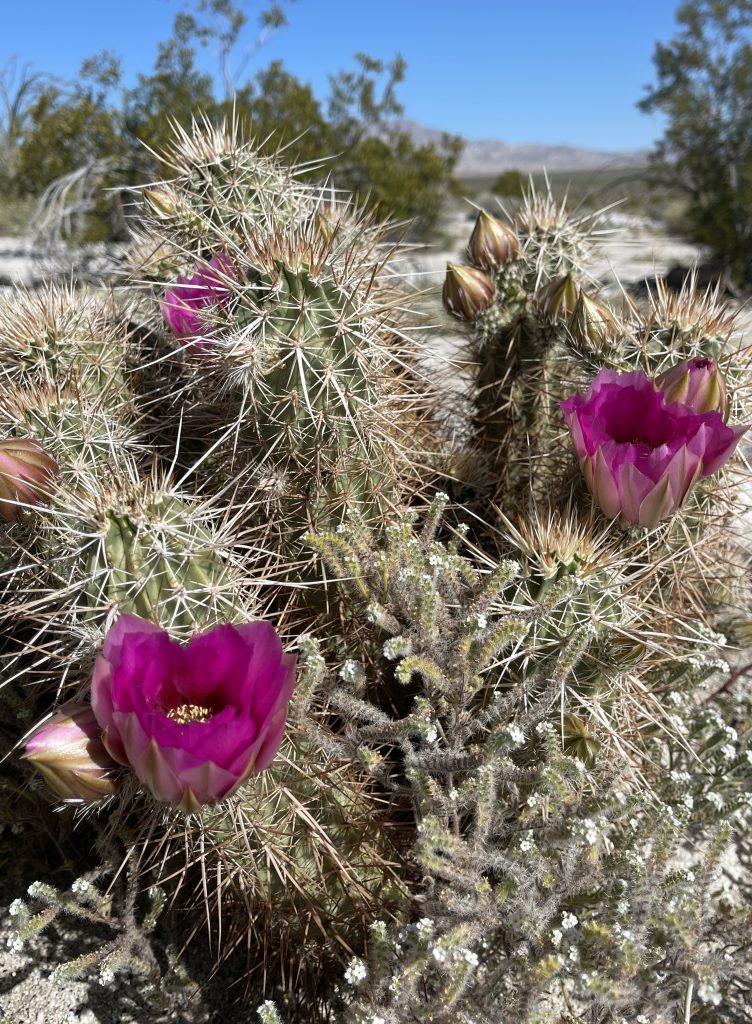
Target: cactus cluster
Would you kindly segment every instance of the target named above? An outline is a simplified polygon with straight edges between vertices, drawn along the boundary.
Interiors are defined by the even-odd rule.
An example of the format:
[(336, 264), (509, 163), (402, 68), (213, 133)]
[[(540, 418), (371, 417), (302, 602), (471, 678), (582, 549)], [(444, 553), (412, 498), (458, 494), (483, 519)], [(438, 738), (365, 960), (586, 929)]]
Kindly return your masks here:
[[(467, 245), (468, 265), (450, 263), (443, 293), (447, 310), (467, 324), (467, 353), (475, 367), (463, 458), (441, 424), (440, 394), (427, 373), (391, 226), (378, 224), (332, 186), (314, 187), (243, 139), (237, 125), (181, 128), (163, 159), (171, 178), (135, 188), (134, 237), (115, 296), (57, 287), (11, 293), (0, 302), (0, 518), (3, 735), (25, 757), (5, 759), (2, 789), (53, 830), (81, 875), (69, 892), (44, 877), (12, 908), (18, 946), (65, 913), (110, 931), (104, 946), (63, 967), (61, 973), (132, 970), (169, 997), (170, 930), (210, 944), (221, 970), (243, 974), (241, 1020), (253, 999), (263, 1022), (558, 1024), (737, 1020), (750, 983), (743, 848), (749, 842), (752, 753), (743, 653), (751, 619), (743, 511), (744, 460), (734, 453), (745, 420), (750, 368), (717, 295), (656, 290), (645, 303), (604, 304), (585, 268), (595, 234), (549, 196), (531, 195), (511, 219), (480, 213)], [(255, 692), (271, 622), (288, 673), (297, 653), (300, 667), (283, 737), (285, 694)], [(86, 804), (73, 837), (28, 779), (35, 764), (58, 798)], [(457, 464), (467, 467), (468, 507), (456, 502)], [(219, 758), (207, 740), (238, 715)], [(732, 859), (737, 886), (725, 892), (719, 867)], [(93, 869), (78, 848), (90, 839), (100, 863)]]

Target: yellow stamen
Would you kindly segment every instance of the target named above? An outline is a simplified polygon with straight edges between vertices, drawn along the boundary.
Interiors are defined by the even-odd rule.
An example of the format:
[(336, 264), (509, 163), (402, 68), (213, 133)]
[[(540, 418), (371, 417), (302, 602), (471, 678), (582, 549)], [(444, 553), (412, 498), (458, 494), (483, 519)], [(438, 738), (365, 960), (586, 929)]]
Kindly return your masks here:
[(198, 722), (206, 722), (213, 716), (213, 712), (209, 709), (205, 707), (186, 703), (168, 711), (167, 716), (180, 724), (188, 724)]

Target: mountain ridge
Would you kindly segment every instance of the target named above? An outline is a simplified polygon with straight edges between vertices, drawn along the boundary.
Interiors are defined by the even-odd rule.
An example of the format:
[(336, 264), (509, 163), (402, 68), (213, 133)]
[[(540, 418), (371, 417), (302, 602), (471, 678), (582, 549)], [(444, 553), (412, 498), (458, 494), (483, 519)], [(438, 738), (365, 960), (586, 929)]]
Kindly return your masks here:
[[(592, 149), (564, 144), (552, 145), (536, 142), (512, 144), (496, 139), (473, 139), (463, 138), (464, 147), (456, 171), (457, 176), (486, 176), (498, 174), (506, 170), (514, 169), (524, 172), (547, 170), (556, 171), (593, 170), (608, 167), (636, 167), (646, 164), (649, 150), (628, 150), (616, 151)], [(407, 133), (416, 144), (440, 144), (444, 132), (409, 119), (399, 119), (389, 124)]]

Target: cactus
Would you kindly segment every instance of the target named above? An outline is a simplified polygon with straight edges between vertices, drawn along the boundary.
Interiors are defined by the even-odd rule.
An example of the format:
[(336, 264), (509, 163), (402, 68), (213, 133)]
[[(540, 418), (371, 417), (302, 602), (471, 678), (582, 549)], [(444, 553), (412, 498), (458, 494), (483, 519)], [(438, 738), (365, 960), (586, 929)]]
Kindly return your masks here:
[(33, 292), (20, 287), (0, 300), (0, 352), (5, 382), (19, 386), (53, 384), (61, 388), (73, 380), (85, 383), (87, 392), (95, 397), (105, 391), (113, 392), (113, 383), (124, 389), (125, 358), (128, 344), (127, 333), (112, 300), (77, 291), (73, 288), (52, 284)]
[[(204, 148), (219, 149), (214, 135), (198, 133), (190, 146), (181, 142), (172, 158), (179, 175), (163, 186), (202, 221), (203, 261), (197, 272), (206, 297), (194, 301), (185, 283), (155, 294), (167, 319), (179, 332), (169, 389), (185, 397), (172, 415), (190, 462), (198, 462), (200, 485), (215, 490), (230, 485), (257, 535), (256, 547), (267, 551), (267, 569), (277, 581), (317, 576), (303, 566), (311, 559), (300, 541), (306, 530), (335, 527), (352, 507), (375, 524), (428, 483), (431, 442), (424, 425), (434, 399), (418, 367), (419, 346), (406, 331), (392, 264), (399, 249), (385, 242), (384, 229), (330, 189), (295, 186), (293, 208), (277, 209), (274, 188), (258, 190), (257, 169), (275, 167), (236, 136), (225, 136), (226, 156), (211, 163), (212, 181), (232, 193), (248, 214), (241, 232), (223, 201), (202, 212), (204, 189), (195, 179), (205, 174)], [(174, 249), (180, 248), (180, 234), (171, 217), (153, 212), (149, 231)], [(188, 302), (196, 303), (188, 319), (170, 313), (182, 307), (181, 286)], [(271, 205), (262, 217), (254, 212), (258, 197)], [(155, 301), (151, 322), (156, 328), (162, 318)], [(287, 177), (278, 169), (280, 188)]]
[[(189, 912), (188, 932), (208, 932), (219, 961), (242, 949), (248, 990), (266, 1021), (546, 1024), (581, 1019), (711, 1020), (717, 998), (735, 1009), (750, 976), (737, 953), (749, 939), (745, 911), (723, 902), (713, 879), (733, 826), (744, 844), (750, 827), (749, 695), (721, 652), (749, 634), (748, 557), (738, 510), (740, 463), (695, 480), (688, 455), (676, 476), (692, 489), (655, 497), (655, 522), (603, 491), (597, 454), (576, 452), (560, 403), (604, 370), (641, 372), (675, 400), (697, 404), (727, 458), (738, 438), (749, 387), (748, 358), (733, 348), (731, 319), (713, 294), (655, 292), (644, 308), (603, 306), (586, 271), (589, 226), (547, 196), (533, 196), (507, 221), (480, 213), (467, 248), (471, 266), (450, 265), (443, 294), (448, 309), (471, 326), (472, 414), (464, 460), (480, 481), (469, 510), (429, 496), (455, 442), (436, 428), (437, 388), (426, 383), (391, 232), (331, 187), (316, 187), (244, 141), (235, 123), (181, 130), (162, 159), (170, 178), (142, 187), (124, 285), (113, 300), (70, 288), (14, 293), (0, 301), (0, 413), (1, 592), (4, 736), (17, 745), (70, 698), (92, 731), (78, 737), (83, 765), (88, 737), (107, 748), (107, 799), (87, 789), (86, 826), (105, 862), (69, 895), (43, 881), (33, 892), (42, 914), (15, 903), (19, 935), (46, 927), (61, 909), (116, 930), (116, 939), (70, 968), (155, 970), (147, 940), (166, 891), (166, 914)], [(172, 807), (169, 786), (149, 786), (140, 751), (130, 772), (86, 698), (102, 639), (122, 612), (141, 617), (183, 642), (220, 625), (271, 617), (284, 640), (288, 688), (297, 648), (303, 662), (280, 753), (262, 765), (245, 749), (232, 784)], [(85, 886), (114, 869), (124, 856), (129, 865), (127, 921), (110, 916), (106, 895)], [(192, 728), (217, 712), (192, 700), (174, 722)], [(163, 743), (153, 765), (167, 766), (191, 750)], [(4, 765), (7, 803), (19, 792), (22, 770)], [(32, 816), (43, 793), (28, 786), (23, 805)], [(154, 913), (137, 893), (156, 885)]]

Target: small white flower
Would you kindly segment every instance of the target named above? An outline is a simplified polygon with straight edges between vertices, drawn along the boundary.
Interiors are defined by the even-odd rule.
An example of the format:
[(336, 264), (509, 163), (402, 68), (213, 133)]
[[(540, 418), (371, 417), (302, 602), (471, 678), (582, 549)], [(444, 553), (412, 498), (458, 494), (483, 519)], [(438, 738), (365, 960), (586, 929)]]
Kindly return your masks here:
[(447, 950), (437, 944), (432, 951), (432, 956), (438, 963), (442, 963), (446, 962), (447, 958)]
[(529, 852), (534, 849), (535, 845), (532, 837), (533, 835), (532, 830), (529, 830), (526, 835), (526, 837), (521, 840), (519, 845), (521, 852)]
[(704, 983), (698, 986), (697, 993), (698, 997), (702, 1002), (717, 1006), (722, 1002), (722, 996), (715, 983)]
[(567, 930), (576, 926), (579, 922), (578, 917), (574, 914), (566, 911), (562, 916), (561, 925), (564, 930)]
[(14, 899), (10, 905), (8, 911), (9, 915), (13, 917), (18, 916), (21, 912), (25, 905), (21, 899)]
[(438, 737), (438, 734), (435, 726), (430, 726), (425, 735), (425, 738), (428, 743), (435, 743)]
[(350, 962), (344, 973), (344, 978), (347, 983), (354, 987), (356, 986), (367, 977), (367, 968), (365, 963), (360, 959), (355, 956)]
[(724, 744), (721, 748), (721, 755), (725, 761), (733, 761), (736, 757), (736, 750), (734, 746), (730, 744)]
[(512, 725), (508, 728), (507, 732), (511, 742), (518, 746), (522, 745), (525, 740), (525, 732), (518, 726)]
[(105, 967), (100, 972), (98, 980), (99, 984), (104, 987), (111, 985), (115, 978), (115, 974), (112, 969)]
[(551, 935), (551, 940), (553, 945), (558, 949), (562, 942), (563, 934), (560, 929), (557, 928), (552, 930)]
[(30, 897), (36, 897), (43, 888), (43, 884), (39, 881), (34, 881), (28, 886), (27, 892)]
[(71, 886), (71, 892), (78, 894), (87, 892), (91, 887), (91, 883), (84, 878), (79, 878), (74, 881)]
[(421, 939), (426, 939), (430, 937), (434, 929), (434, 921), (429, 918), (421, 918), (415, 925), (416, 932)]
[(473, 951), (467, 948), (460, 950), (460, 955), (471, 967), (477, 967), (479, 963), (478, 955)]

